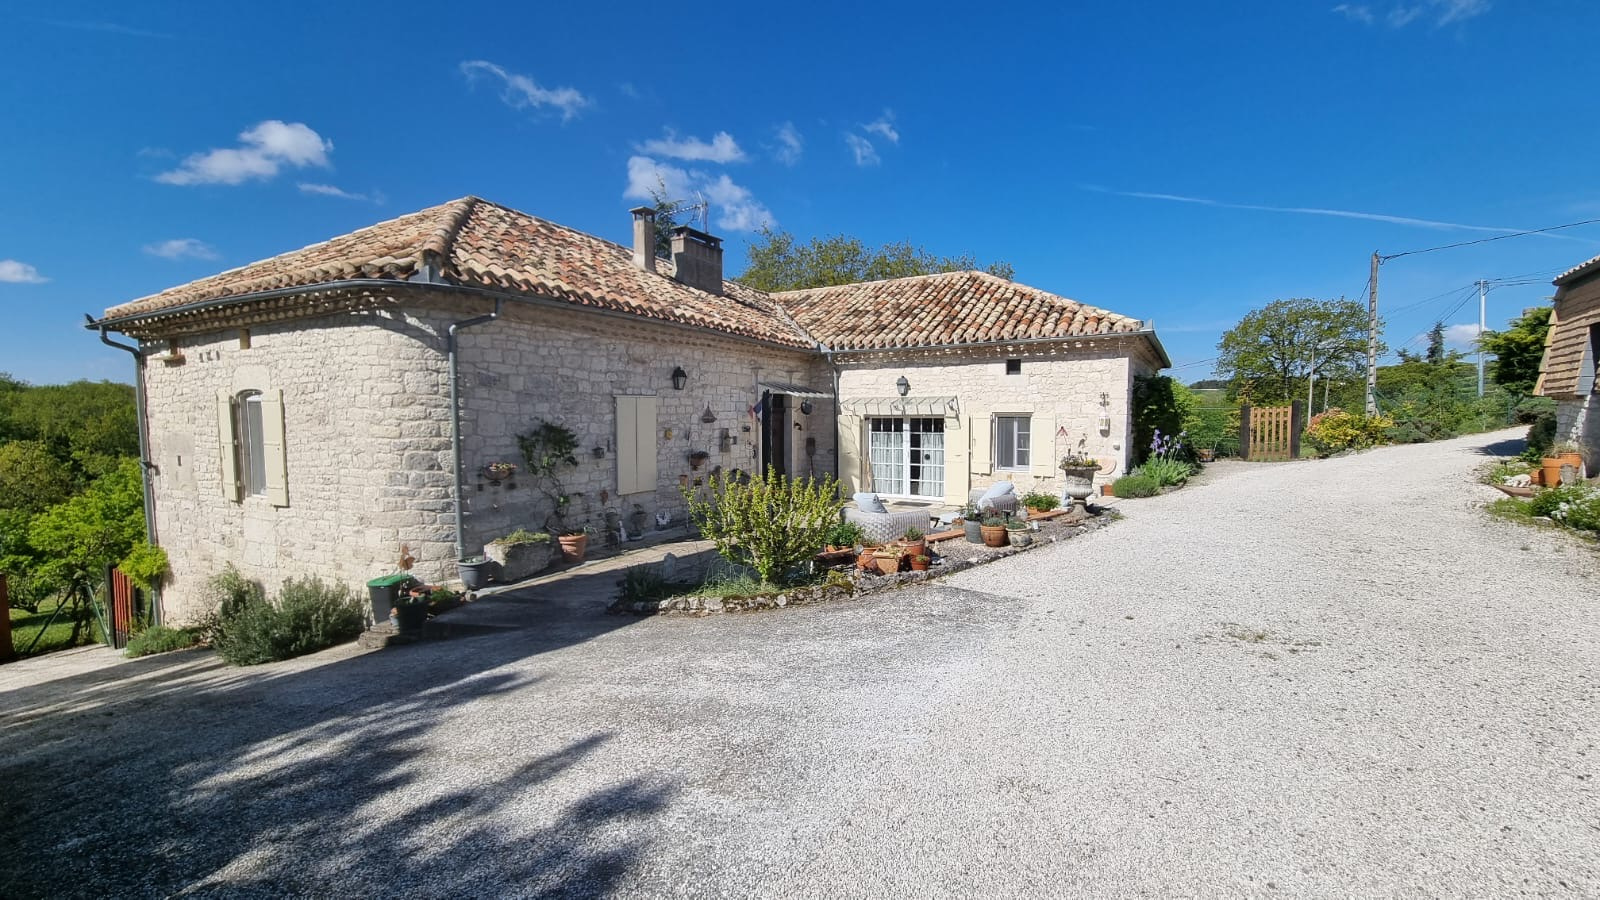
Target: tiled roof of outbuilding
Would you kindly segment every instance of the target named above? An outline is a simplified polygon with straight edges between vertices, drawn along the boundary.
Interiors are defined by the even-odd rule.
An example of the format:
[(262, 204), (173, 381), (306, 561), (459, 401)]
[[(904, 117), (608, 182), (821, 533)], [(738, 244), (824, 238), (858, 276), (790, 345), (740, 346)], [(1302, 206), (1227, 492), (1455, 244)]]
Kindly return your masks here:
[(1559, 274), (1553, 280), (1553, 284), (1559, 286), (1587, 274), (1600, 268), (1600, 256), (1596, 256)]
[(982, 272), (960, 271), (779, 293), (772, 295), (808, 332), (834, 350), (885, 349), (1130, 333), (1143, 330), (1143, 322)]
[[(309, 287), (349, 279), (407, 280), (431, 261), (450, 282), (557, 299), (579, 306), (604, 309), (705, 328), (791, 347), (814, 346), (766, 294), (726, 281), (724, 297), (683, 285), (666, 274), (643, 271), (633, 265), (631, 249), (472, 196), (358, 230), (331, 240), (192, 282), (106, 310), (107, 319), (152, 316), (190, 304), (288, 288)], [(671, 263), (660, 259), (657, 264), (670, 272)]]

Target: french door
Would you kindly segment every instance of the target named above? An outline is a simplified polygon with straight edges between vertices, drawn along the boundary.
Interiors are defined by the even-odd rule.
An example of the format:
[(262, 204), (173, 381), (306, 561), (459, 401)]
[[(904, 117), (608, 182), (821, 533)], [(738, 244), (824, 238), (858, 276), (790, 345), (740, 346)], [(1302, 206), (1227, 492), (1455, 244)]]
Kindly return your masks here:
[(943, 498), (945, 493), (944, 420), (937, 417), (874, 417), (870, 419), (869, 454), (875, 491), (893, 495)]

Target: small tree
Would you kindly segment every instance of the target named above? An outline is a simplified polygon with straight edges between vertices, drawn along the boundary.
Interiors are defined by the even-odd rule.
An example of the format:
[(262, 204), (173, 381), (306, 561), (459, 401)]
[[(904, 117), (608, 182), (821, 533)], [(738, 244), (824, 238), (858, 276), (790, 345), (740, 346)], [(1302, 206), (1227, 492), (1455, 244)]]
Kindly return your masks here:
[(1551, 306), (1536, 307), (1511, 322), (1505, 331), (1483, 333), (1478, 340), (1483, 351), (1496, 357), (1491, 369), (1493, 381), (1515, 394), (1530, 395), (1537, 381), (1551, 314)]
[(718, 474), (711, 477), (705, 494), (683, 487), (692, 521), (728, 561), (754, 568), (762, 581), (774, 584), (822, 550), (830, 530), (837, 523), (843, 503), (833, 477), (793, 479), (769, 468), (766, 474), (743, 480)]
[(545, 523), (546, 529), (568, 534), (566, 515), (571, 499), (558, 477), (564, 469), (578, 466), (577, 437), (571, 430), (561, 425), (540, 419), (534, 429), (517, 437), (528, 475), (553, 504), (551, 516)]

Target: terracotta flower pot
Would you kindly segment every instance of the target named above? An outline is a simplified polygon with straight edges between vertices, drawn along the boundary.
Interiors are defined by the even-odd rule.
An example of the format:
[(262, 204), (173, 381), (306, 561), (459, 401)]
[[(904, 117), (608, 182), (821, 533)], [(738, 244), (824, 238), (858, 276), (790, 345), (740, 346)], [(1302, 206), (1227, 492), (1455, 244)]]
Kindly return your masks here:
[(1541, 461), (1541, 482), (1546, 487), (1554, 487), (1561, 485), (1560, 470), (1565, 461), (1560, 457), (1543, 457)]
[(911, 557), (911, 567), (913, 571), (926, 571), (930, 568), (931, 560), (927, 555), (915, 555)]
[(906, 544), (906, 553), (911, 556), (926, 555), (927, 548), (925, 539), (920, 539)]
[(880, 573), (886, 575), (895, 574), (899, 572), (901, 566), (902, 554), (895, 552), (890, 553), (880, 552), (873, 556), (877, 568)]
[(585, 532), (578, 534), (562, 535), (558, 537), (562, 557), (564, 562), (575, 563), (582, 562), (585, 558), (588, 536)]
[(996, 548), (1006, 546), (1008, 542), (1007, 529), (1003, 526), (993, 526), (983, 525), (980, 530), (985, 546)]

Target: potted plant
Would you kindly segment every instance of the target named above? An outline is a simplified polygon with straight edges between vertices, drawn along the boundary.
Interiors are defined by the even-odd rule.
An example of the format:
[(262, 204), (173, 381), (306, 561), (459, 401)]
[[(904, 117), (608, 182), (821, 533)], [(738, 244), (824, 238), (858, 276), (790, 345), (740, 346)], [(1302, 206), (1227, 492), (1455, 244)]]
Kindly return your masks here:
[(429, 614), (429, 599), (432, 589), (424, 585), (414, 584), (400, 594), (395, 603), (393, 618), (398, 633), (404, 635), (417, 635), (421, 633)]
[(983, 542), (987, 547), (996, 548), (1005, 546), (1008, 540), (1006, 527), (1007, 519), (1000, 517), (990, 517), (982, 520), (980, 529)]
[(1020, 547), (1027, 546), (1032, 543), (1032, 537), (1026, 522), (1014, 521), (1007, 524), (1005, 528), (1008, 540), (1011, 546)]
[(924, 532), (920, 529), (913, 526), (906, 529), (903, 535), (905, 546), (905, 552), (913, 556), (926, 553), (927, 546)]
[(1583, 461), (1578, 446), (1567, 442), (1555, 443), (1541, 461), (1542, 481), (1545, 487), (1559, 486), (1562, 482), (1561, 477), (1561, 468), (1566, 465), (1573, 466), (1577, 477), (1582, 477)]
[(1080, 509), (1086, 509), (1087, 498), (1093, 493), (1093, 480), (1099, 469), (1098, 460), (1081, 453), (1070, 453), (1062, 458), (1057, 467), (1062, 471), (1064, 494)]
[(484, 555), (477, 555), (458, 560), (458, 573), (466, 589), (470, 591), (478, 591), (487, 585), (495, 563)]
[(924, 553), (911, 556), (911, 569), (914, 571), (927, 571), (931, 565), (931, 557)]
[(513, 463), (501, 461), (486, 463), (481, 470), (484, 477), (490, 481), (496, 483), (509, 480), (514, 477), (518, 467)]
[(495, 540), (485, 547), (485, 555), (498, 564), (501, 579), (511, 582), (521, 581), (542, 570), (550, 564), (554, 551), (551, 537), (548, 533), (531, 531), (520, 528)]
[(1022, 501), (1023, 506), (1032, 511), (1038, 513), (1048, 512), (1057, 508), (1060, 503), (1059, 499), (1052, 494), (1037, 491), (1033, 491), (1023, 496)]
[(874, 551), (872, 555), (877, 569), (881, 574), (889, 575), (897, 573), (900, 569), (905, 552), (901, 545), (894, 543), (890, 543)]
[(709, 457), (708, 451), (697, 450), (689, 453), (687, 457), (692, 470), (698, 471)]
[(563, 562), (574, 563), (584, 562), (588, 540), (588, 532), (586, 528), (568, 530), (557, 538), (561, 551)]
[(862, 545), (866, 535), (860, 525), (854, 522), (841, 521), (830, 528), (825, 539), (825, 547), (828, 552), (836, 553), (853, 550)]
[(981, 530), (982, 522), (981, 514), (976, 507), (970, 505), (962, 508), (962, 516), (965, 538), (969, 543), (980, 544), (984, 543)]

